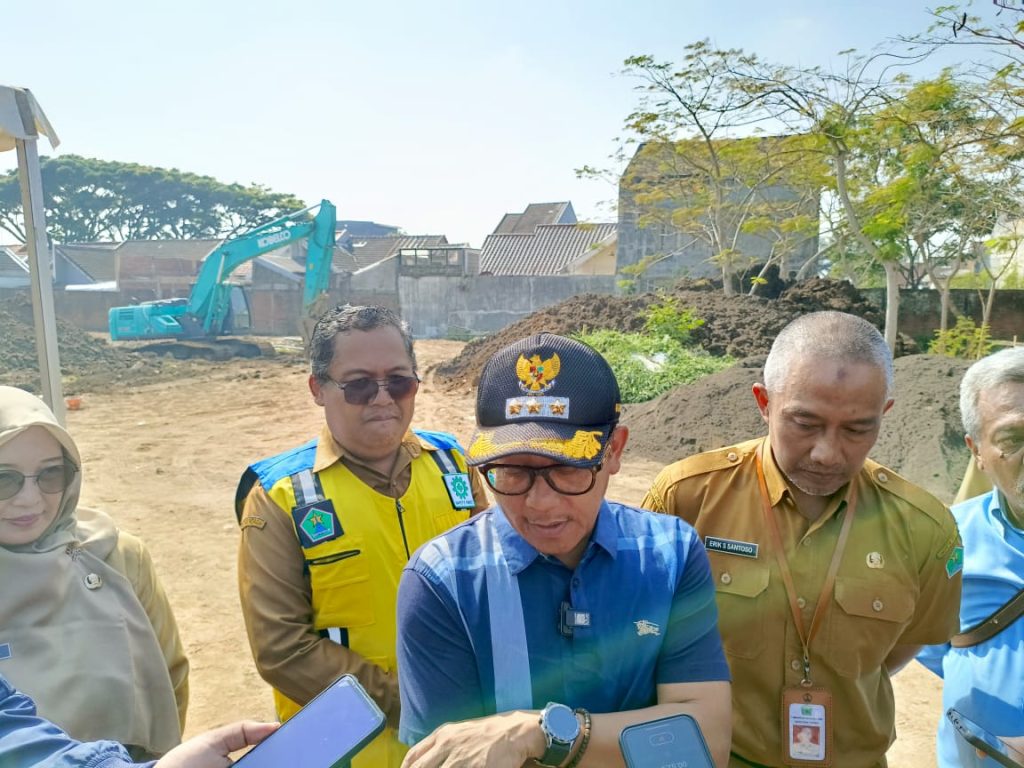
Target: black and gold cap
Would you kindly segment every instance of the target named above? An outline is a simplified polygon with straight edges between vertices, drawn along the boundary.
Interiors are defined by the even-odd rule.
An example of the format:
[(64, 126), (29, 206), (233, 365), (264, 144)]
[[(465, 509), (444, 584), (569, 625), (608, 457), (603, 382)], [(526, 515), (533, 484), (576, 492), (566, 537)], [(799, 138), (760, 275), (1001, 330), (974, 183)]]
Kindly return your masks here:
[(476, 415), (477, 427), (467, 453), (468, 465), (477, 466), (514, 454), (538, 454), (567, 465), (589, 467), (600, 463), (610, 434), (618, 420), (621, 408), (619, 388), (614, 373), (605, 359), (593, 348), (576, 340), (550, 333), (541, 333), (520, 340), (494, 354), (484, 367), (478, 386)]

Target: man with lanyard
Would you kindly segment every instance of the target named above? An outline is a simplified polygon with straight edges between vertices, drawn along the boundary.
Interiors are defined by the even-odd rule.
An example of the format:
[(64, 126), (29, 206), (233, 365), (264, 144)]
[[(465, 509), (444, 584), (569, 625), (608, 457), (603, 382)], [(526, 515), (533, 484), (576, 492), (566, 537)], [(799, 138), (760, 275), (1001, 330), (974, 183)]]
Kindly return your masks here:
[[(882, 336), (865, 320), (836, 311), (802, 315), (776, 337), (765, 364), (764, 383), (753, 384), (754, 399), (768, 427), (768, 436), (684, 459), (661, 471), (642, 505), (682, 517), (695, 526), (708, 550), (716, 588), (723, 642), (734, 680), (732, 766), (831, 766), (863, 768), (885, 765), (885, 753), (894, 738), (894, 702), (889, 676), (913, 657), (919, 645), (945, 641), (955, 632), (962, 555), (955, 523), (943, 503), (867, 457), (879, 433), (883, 414), (892, 406), (893, 360)], [(803, 727), (822, 734), (816, 751), (797, 741)]]
[[(971, 365), (960, 384), (960, 406), (967, 444), (976, 467), (995, 488), (953, 507), (964, 545), (963, 590), (958, 634), (949, 643), (928, 647), (917, 658), (943, 679), (943, 710), (952, 707), (990, 732), (1002, 736), (1024, 736), (1024, 620), (1019, 619), (1024, 611), (1024, 346), (999, 351)], [(972, 746), (958, 736), (948, 719), (943, 715), (938, 728), (938, 764), (943, 768), (958, 766), (996, 766), (995, 761), (979, 757)]]
[(453, 436), (441, 432), (409, 431), (419, 381), (410, 333), (400, 319), (384, 307), (343, 306), (330, 310), (317, 322), (311, 339), (309, 388), (317, 405), (324, 409), (325, 424), (318, 439), (252, 465), (243, 475), (235, 500), (240, 525), (239, 578), (241, 603), (252, 651), (261, 676), (273, 686), (278, 716), (284, 721), (340, 675), (351, 672), (389, 717), (389, 727), (354, 760), (355, 768), (397, 768), (406, 749), (394, 738), (400, 704), (396, 671), (395, 602), (400, 573), (414, 549), (486, 506), (486, 495), (478, 478), (468, 475), (464, 457)]
[(496, 495), (497, 505), (425, 545), (408, 564), (398, 592), (399, 666), (402, 700), (400, 738), (412, 745), (404, 767), (475, 766), (518, 768), (525, 764), (547, 766), (622, 766), (618, 738), (625, 725), (682, 713), (691, 714), (700, 725), (719, 768), (725, 767), (729, 748), (730, 716), (728, 674), (717, 629), (714, 595), (706, 555), (692, 528), (682, 521), (604, 500), (609, 478), (619, 470), (629, 431), (618, 423), (620, 397), (613, 371), (595, 349), (554, 334), (537, 334), (496, 352), (482, 371), (477, 400), (477, 430), (466, 456), (479, 469)]

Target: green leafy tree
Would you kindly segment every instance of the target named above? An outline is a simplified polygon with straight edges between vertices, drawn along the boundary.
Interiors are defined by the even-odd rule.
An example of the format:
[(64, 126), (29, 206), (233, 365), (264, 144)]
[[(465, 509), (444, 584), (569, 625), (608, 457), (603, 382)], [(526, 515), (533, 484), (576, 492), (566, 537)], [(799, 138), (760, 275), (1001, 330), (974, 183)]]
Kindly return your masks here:
[[(60, 242), (90, 242), (103, 240), (215, 238), (227, 237), (303, 207), (302, 201), (289, 194), (276, 193), (258, 185), (225, 184), (210, 177), (168, 169), (67, 155), (40, 159), (48, 229), (52, 238)], [(25, 239), (19, 184), (16, 170), (0, 176), (0, 227), (22, 243)]]
[(694, 246), (705, 251), (721, 273), (726, 294), (734, 292), (734, 277), (761, 260), (765, 269), (814, 239), (818, 231), (817, 207), (823, 168), (803, 146), (807, 137), (758, 135), (757, 128), (769, 126), (772, 116), (744, 92), (732, 70), (738, 62), (755, 67), (757, 59), (741, 51), (714, 49), (707, 40), (688, 44), (681, 63), (661, 62), (647, 55), (626, 59), (624, 74), (637, 80), (638, 106), (625, 120), (625, 134), (612, 157), (617, 168), (601, 169), (589, 166), (578, 170), (580, 176), (613, 177), (619, 180), (620, 213), (635, 218), (640, 228), (656, 228), (674, 247), (637, 261), (643, 270)]

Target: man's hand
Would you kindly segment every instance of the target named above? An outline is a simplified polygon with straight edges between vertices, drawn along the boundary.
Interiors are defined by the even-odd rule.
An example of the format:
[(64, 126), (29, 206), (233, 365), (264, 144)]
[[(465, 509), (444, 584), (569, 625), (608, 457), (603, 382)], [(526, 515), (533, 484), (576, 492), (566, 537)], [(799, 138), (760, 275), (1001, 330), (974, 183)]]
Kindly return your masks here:
[(230, 753), (257, 744), (276, 730), (279, 724), (245, 721), (224, 726), (201, 734), (192, 738), (173, 749), (157, 762), (156, 768), (224, 768), (231, 765)]
[(514, 711), (477, 719), (444, 724), (410, 750), (402, 764), (402, 768), (520, 768), (529, 758), (541, 758), (545, 750), (545, 739), (539, 724), (539, 713), (530, 711)]

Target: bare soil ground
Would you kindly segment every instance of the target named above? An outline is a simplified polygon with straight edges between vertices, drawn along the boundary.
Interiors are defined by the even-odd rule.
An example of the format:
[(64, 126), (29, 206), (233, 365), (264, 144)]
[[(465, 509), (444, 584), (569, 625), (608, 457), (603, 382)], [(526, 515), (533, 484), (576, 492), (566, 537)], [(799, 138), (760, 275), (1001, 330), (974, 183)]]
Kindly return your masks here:
[[(174, 607), (192, 665), (191, 694), (188, 734), (241, 717), (272, 718), (270, 691), (254, 671), (238, 606), (235, 572), (238, 533), (233, 512), (233, 495), (238, 477), (249, 462), (291, 447), (316, 434), (323, 417), (306, 390), (306, 366), (291, 358), (266, 358), (182, 367), (177, 377), (146, 384), (136, 375), (131, 386), (121, 383), (84, 394), (82, 410), (68, 412), (69, 426), (85, 457), (83, 504), (108, 510), (124, 528), (141, 536), (149, 547)], [(895, 678), (899, 738), (889, 756), (893, 768), (920, 768), (934, 765), (933, 734), (941, 711), (938, 679), (914, 663)], [(415, 425), (451, 430), (465, 442), (471, 434), (474, 414), (473, 392), (465, 388), (440, 387), (428, 374), (418, 396)], [(612, 480), (611, 497), (637, 504), (663, 463), (633, 452), (627, 455), (623, 472)], [(415, 346), (423, 369), (454, 357), (463, 348), (460, 342), (421, 341)], [(948, 374), (941, 385), (954, 390), (959, 378)]]

